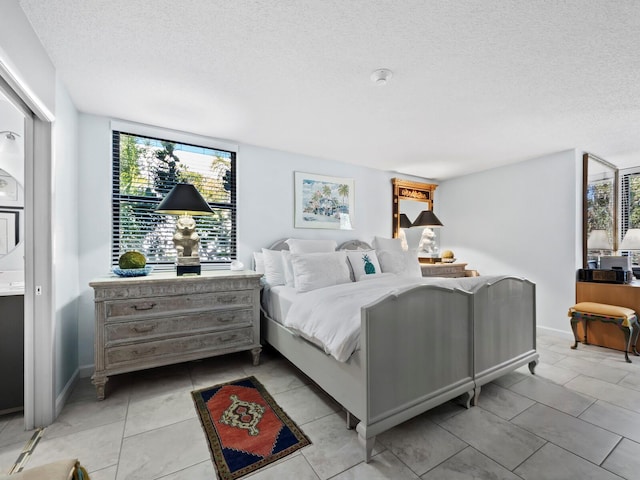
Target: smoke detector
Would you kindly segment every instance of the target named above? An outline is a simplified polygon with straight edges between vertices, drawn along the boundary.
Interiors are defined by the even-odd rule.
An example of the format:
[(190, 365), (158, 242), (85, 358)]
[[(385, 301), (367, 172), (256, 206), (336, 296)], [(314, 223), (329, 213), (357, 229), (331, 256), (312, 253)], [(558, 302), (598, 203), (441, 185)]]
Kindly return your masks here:
[(384, 69), (379, 69), (374, 71), (371, 75), (371, 81), (377, 86), (385, 86), (390, 78), (392, 77), (393, 73), (391, 70), (382, 68)]

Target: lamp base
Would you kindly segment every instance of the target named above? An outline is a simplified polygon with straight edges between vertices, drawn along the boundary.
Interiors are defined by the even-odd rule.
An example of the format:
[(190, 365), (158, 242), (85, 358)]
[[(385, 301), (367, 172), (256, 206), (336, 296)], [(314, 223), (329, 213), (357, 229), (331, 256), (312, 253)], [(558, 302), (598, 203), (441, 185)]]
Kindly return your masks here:
[(190, 275), (200, 275), (201, 273), (201, 265), (177, 265), (176, 270), (177, 276)]
[(197, 257), (178, 257), (177, 262), (177, 276), (190, 275), (201, 275), (201, 270), (200, 259)]

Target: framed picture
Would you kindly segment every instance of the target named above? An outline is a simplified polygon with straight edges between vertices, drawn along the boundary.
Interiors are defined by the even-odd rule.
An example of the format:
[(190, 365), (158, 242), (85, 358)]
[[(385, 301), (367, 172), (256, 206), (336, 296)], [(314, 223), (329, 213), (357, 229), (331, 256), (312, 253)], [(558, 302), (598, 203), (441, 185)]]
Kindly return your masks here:
[(19, 211), (15, 210), (0, 210), (0, 255), (5, 255), (12, 251), (14, 247), (20, 242), (19, 234)]
[(354, 196), (354, 179), (318, 175), (300, 172), (294, 172), (295, 178), (295, 228), (316, 228), (353, 230), (355, 205)]

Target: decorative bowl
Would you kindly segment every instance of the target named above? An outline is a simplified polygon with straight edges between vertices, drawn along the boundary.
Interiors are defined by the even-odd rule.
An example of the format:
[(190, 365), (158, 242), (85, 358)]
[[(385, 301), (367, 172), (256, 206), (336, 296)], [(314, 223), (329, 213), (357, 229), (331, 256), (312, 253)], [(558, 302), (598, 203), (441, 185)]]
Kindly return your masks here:
[(457, 260), (454, 258), (443, 258), (442, 261), (444, 263), (453, 263)]
[(112, 272), (121, 277), (132, 277), (145, 276), (152, 272), (154, 266), (145, 266), (144, 268), (134, 269), (122, 269), (118, 267), (112, 267)]

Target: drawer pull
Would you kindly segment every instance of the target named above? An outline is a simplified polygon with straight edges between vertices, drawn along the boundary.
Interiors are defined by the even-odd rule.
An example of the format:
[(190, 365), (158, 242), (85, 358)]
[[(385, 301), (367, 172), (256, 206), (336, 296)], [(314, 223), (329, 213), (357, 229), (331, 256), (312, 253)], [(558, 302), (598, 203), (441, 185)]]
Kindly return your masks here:
[(235, 302), (236, 301), (236, 297), (234, 296), (228, 296), (224, 297), (219, 297), (218, 299), (218, 303), (225, 304), (230, 304)]
[(139, 305), (135, 305), (131, 308), (133, 308), (137, 311), (152, 310), (156, 305), (155, 303), (146, 303), (144, 304)]
[(157, 349), (157, 347), (146, 348), (148, 349), (138, 350), (133, 350), (132, 353), (135, 356), (144, 356), (152, 354), (154, 354)]
[(237, 338), (239, 336), (236, 334), (231, 334), (229, 335), (228, 335), (220, 337), (220, 343), (226, 343), (231, 341)]
[(222, 317), (217, 320), (221, 323), (225, 323), (234, 321), (236, 318), (235, 314), (234, 316), (226, 317)]
[(156, 325), (134, 325), (129, 328), (137, 333), (144, 333), (153, 331), (156, 327)]

